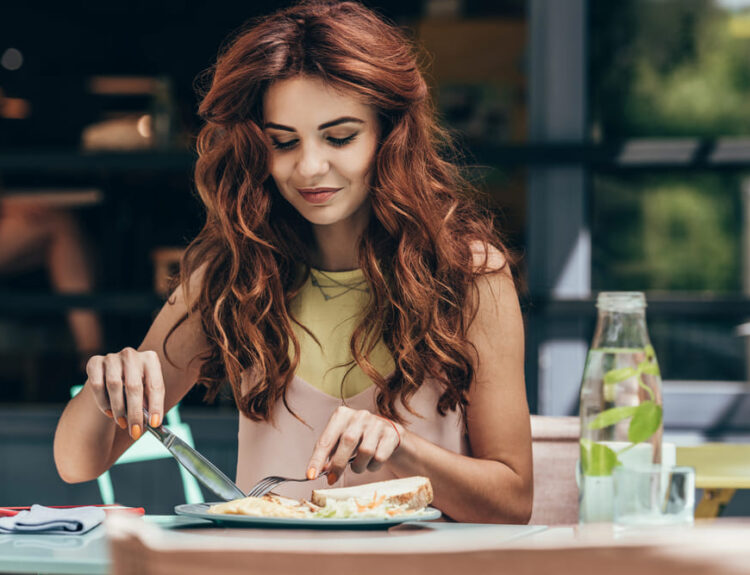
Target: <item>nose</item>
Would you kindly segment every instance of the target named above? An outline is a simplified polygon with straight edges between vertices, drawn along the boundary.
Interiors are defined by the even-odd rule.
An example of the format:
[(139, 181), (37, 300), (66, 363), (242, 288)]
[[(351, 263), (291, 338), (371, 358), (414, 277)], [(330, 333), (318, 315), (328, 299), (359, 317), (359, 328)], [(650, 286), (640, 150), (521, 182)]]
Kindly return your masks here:
[(301, 146), (301, 153), (297, 165), (297, 169), (299, 173), (303, 178), (310, 179), (316, 176), (325, 174), (329, 168), (329, 164), (324, 152), (321, 148), (313, 143), (309, 143)]

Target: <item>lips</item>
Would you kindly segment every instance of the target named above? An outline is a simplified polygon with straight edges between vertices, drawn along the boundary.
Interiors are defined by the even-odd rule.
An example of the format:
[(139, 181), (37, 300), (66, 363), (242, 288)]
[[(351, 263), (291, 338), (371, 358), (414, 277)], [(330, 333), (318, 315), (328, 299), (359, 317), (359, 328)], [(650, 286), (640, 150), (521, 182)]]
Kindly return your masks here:
[(338, 192), (341, 188), (322, 188), (301, 188), (297, 190), (303, 198), (308, 202), (312, 204), (321, 204), (326, 202)]

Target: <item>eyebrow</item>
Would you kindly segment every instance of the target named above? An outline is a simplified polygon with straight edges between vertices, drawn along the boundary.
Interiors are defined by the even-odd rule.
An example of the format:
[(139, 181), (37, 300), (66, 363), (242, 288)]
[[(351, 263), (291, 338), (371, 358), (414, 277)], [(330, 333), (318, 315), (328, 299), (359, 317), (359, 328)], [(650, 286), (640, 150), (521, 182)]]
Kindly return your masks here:
[[(317, 130), (322, 130), (345, 123), (355, 123), (364, 124), (364, 121), (358, 118), (351, 116), (345, 116), (324, 123), (318, 126)], [(264, 125), (264, 128), (271, 128), (284, 131), (295, 132), (296, 130), (291, 127), (269, 122)]]

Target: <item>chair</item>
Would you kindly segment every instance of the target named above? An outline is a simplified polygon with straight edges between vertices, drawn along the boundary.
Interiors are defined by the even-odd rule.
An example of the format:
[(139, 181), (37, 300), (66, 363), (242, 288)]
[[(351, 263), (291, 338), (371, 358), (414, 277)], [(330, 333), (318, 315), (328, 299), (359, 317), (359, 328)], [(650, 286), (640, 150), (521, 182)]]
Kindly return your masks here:
[(578, 509), (579, 495), (575, 471), (580, 452), (579, 441), (580, 430), (579, 417), (531, 416), (531, 427), (534, 474), (534, 492), (532, 514), (529, 524), (549, 525), (574, 524), (578, 522)]
[[(142, 462), (160, 459), (171, 459), (172, 457), (168, 450), (157, 440), (151, 435), (146, 433), (122, 454), (114, 464)], [(171, 431), (193, 448), (194, 446), (192, 434), (189, 425), (181, 421), (177, 404), (166, 415), (166, 423)], [(182, 480), (186, 504), (203, 503), (204, 499), (201, 490), (197, 481), (183, 466), (178, 464)], [(115, 504), (114, 490), (109, 472), (105, 471), (97, 480), (103, 504)], [(75, 396), (82, 388), (82, 385), (78, 385), (71, 388), (71, 397)]]

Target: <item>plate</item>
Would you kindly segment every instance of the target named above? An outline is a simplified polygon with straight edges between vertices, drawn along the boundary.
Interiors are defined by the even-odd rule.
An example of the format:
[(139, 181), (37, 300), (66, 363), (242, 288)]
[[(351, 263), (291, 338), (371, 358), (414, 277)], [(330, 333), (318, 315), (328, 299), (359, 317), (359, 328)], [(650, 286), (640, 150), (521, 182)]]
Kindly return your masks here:
[(321, 518), (293, 518), (259, 517), (243, 515), (225, 514), (208, 514), (209, 507), (222, 502), (214, 502), (212, 503), (190, 504), (183, 504), (175, 507), (175, 514), (209, 520), (227, 527), (241, 527), (315, 529), (337, 529), (341, 530), (358, 529), (385, 529), (394, 525), (410, 521), (428, 521), (437, 519), (441, 517), (441, 511), (428, 506), (421, 514), (407, 514), (386, 518), (367, 518), (345, 519)]

